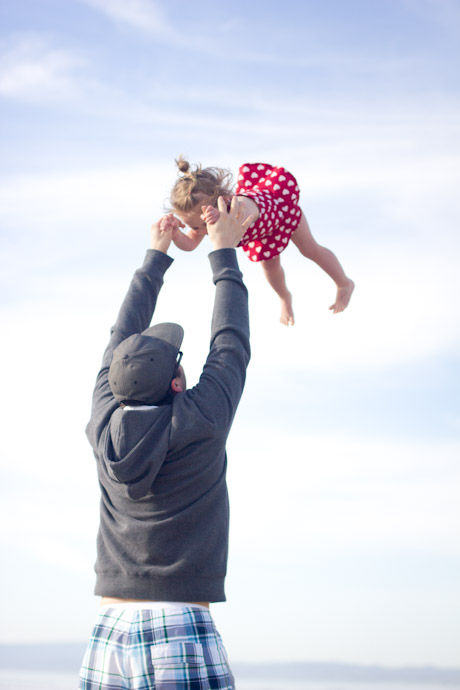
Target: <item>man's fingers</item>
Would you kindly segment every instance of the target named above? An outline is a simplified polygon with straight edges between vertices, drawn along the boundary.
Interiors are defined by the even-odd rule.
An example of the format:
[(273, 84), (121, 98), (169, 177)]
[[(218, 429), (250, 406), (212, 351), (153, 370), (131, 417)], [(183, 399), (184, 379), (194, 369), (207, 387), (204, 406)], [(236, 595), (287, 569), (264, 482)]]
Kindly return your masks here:
[(223, 197), (221, 196), (219, 196), (217, 202), (218, 207), (219, 211), (223, 213), (227, 211), (227, 206), (225, 201)]
[(242, 224), (242, 228), (245, 230), (252, 224), (254, 220), (254, 216), (252, 215), (251, 215), (247, 217), (247, 218)]
[(237, 196), (233, 196), (231, 201), (230, 210), (234, 215), (234, 218), (237, 219), (239, 215), (240, 205), (240, 201)]

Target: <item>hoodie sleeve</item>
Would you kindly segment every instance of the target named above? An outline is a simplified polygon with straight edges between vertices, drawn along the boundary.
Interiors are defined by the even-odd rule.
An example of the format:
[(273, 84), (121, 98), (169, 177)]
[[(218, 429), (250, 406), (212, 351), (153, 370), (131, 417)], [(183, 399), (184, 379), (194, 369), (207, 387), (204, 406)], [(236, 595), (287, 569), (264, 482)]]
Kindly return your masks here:
[(143, 265), (135, 273), (121, 307), (115, 325), (111, 328), (110, 339), (103, 356), (102, 366), (98, 374), (93, 394), (91, 417), (86, 429), (86, 433), (93, 450), (97, 448), (101, 434), (118, 404), (113, 395), (108, 382), (108, 373), (115, 348), (126, 338), (135, 333), (139, 333), (149, 327), (156, 305), (158, 295), (162, 287), (164, 274), (174, 260), (162, 252), (155, 250), (148, 250)]
[(196, 405), (201, 415), (212, 424), (218, 424), (222, 430), (229, 430), (245, 384), (246, 372), (250, 357), (248, 301), (248, 294), (239, 269), (235, 249), (221, 249), (213, 252), (209, 255), (216, 292), (212, 319), (210, 351), (198, 384), (188, 392), (190, 401)]

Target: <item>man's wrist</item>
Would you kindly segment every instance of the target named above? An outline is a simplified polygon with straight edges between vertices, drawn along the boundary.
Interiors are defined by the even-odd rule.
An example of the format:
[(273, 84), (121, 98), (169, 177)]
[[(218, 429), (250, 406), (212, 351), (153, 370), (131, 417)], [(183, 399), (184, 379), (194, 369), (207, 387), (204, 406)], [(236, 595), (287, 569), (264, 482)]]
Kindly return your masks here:
[(220, 265), (228, 264), (232, 266), (238, 266), (237, 257), (235, 248), (225, 248), (216, 249), (209, 253), (208, 257), (210, 261), (212, 266), (219, 264)]
[(213, 251), (217, 251), (223, 249), (234, 249), (235, 245), (230, 244), (227, 242), (223, 242), (221, 243), (217, 242), (212, 244), (213, 250)]
[(164, 250), (157, 247), (155, 247), (151, 246), (148, 250), (149, 251), (156, 252), (167, 255), (167, 251)]
[(167, 255), (167, 254), (169, 247), (168, 248), (164, 248), (152, 246), (149, 248), (153, 251), (157, 251), (159, 252)]
[(164, 266), (166, 268), (174, 262), (173, 258), (164, 252), (156, 249), (149, 248), (146, 253), (145, 262), (149, 264), (158, 265)]

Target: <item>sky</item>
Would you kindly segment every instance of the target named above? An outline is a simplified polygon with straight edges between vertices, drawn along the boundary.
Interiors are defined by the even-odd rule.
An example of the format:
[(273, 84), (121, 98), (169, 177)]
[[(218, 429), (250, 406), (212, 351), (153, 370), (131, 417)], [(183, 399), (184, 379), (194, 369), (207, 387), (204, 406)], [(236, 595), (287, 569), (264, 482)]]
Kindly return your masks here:
[[(228, 443), (231, 520), (227, 602), (211, 608), (231, 658), (236, 661), (335, 661), (367, 664), (460, 666), (460, 466), (459, 343), (460, 93), (459, 85), (460, 3), (456, 0), (255, 1), (236, 7), (209, 1), (101, 0), (0, 1), (0, 200), (3, 451), (1, 455), (0, 545), (3, 555), (0, 642), (87, 641), (99, 602), (93, 595), (99, 496), (94, 461), (84, 434), (95, 378), (109, 333), (134, 270), (142, 263), (152, 223), (163, 215), (176, 174), (174, 158), (183, 153), (191, 162), (236, 169), (247, 160), (283, 165), (295, 174), (301, 190), (300, 203), (318, 242), (334, 251), (357, 287), (349, 308), (337, 316), (328, 311), (336, 291), (331, 279), (290, 244), (282, 256), (297, 320), (291, 329), (279, 324), (278, 303), (259, 267), (238, 256), (250, 297), (252, 356), (244, 395)], [(153, 321), (177, 321), (185, 327), (183, 363), (190, 386), (197, 381), (207, 353), (214, 291), (207, 256), (211, 245), (205, 240), (192, 254), (171, 248), (173, 258)]]

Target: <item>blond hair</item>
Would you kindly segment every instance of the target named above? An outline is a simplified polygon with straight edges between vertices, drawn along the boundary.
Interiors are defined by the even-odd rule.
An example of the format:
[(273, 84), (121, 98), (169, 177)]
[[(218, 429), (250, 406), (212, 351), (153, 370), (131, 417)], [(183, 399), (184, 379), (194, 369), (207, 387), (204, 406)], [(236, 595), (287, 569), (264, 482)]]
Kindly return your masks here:
[(195, 170), (191, 170), (190, 164), (182, 154), (175, 161), (181, 175), (172, 188), (170, 196), (170, 202), (172, 206), (172, 210), (187, 212), (194, 208), (206, 197), (211, 205), (216, 205), (219, 196), (227, 197), (232, 196), (232, 173), (228, 170), (215, 167), (202, 168), (201, 164), (195, 165)]

